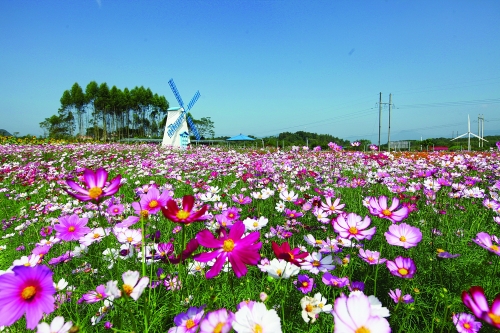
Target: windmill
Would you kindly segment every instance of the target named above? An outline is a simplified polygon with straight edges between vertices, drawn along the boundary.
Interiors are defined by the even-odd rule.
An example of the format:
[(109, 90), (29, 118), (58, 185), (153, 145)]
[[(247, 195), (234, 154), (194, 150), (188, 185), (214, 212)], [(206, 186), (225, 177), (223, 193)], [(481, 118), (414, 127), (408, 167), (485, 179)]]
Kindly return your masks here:
[(468, 114), (468, 132), (461, 135), (449, 141), (452, 141), (462, 137), (468, 135), (468, 151), (472, 150), (471, 149), (470, 139), (471, 135), (480, 139), (480, 140), (487, 141), (479, 136), (478, 136), (474, 134), (470, 131), (470, 118)]
[(172, 78), (168, 83), (174, 95), (180, 106), (167, 109), (167, 120), (163, 137), (162, 146), (169, 146), (185, 148), (190, 143), (189, 136), (188, 126), (192, 133), (193, 133), (197, 140), (200, 140), (200, 136), (192, 119), (187, 114), (194, 105), (200, 96), (199, 90), (197, 91), (189, 103), (186, 110), (183, 101)]

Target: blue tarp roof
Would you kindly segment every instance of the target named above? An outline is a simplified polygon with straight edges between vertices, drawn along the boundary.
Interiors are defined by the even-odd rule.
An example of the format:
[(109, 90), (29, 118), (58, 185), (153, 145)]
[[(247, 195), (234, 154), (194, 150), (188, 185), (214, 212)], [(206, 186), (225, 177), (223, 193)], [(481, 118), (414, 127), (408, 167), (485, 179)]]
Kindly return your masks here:
[(239, 134), (239, 135), (232, 137), (226, 140), (227, 141), (252, 141), (256, 140), (254, 139), (242, 134)]

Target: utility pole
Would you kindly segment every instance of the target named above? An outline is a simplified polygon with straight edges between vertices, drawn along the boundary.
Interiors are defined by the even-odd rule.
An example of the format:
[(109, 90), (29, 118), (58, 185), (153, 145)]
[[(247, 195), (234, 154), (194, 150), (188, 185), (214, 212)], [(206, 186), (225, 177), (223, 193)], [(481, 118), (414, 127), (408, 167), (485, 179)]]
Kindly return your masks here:
[(391, 114), (392, 98), (392, 94), (389, 94), (389, 118), (388, 135), (388, 152), (390, 152), (390, 132), (391, 118)]
[(380, 149), (381, 131), (381, 127), (382, 109), (382, 94), (380, 91), (379, 98), (379, 125), (378, 142), (378, 147), (380, 153)]

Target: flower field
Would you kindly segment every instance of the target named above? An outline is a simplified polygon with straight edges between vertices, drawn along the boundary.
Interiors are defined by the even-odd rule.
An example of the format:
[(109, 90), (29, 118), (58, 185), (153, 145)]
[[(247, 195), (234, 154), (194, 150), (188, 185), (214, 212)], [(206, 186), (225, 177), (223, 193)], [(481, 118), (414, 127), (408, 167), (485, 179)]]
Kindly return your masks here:
[(500, 328), (500, 233), (500, 156), (497, 152), (464, 153), (388, 153), (345, 151), (333, 143), (330, 150), (233, 150), (202, 146), (186, 150), (165, 149), (156, 145), (82, 144), (0, 144), (0, 218), (2, 222), (0, 245), (0, 331), (5, 332), (214, 332), (334, 332), (345, 333), (406, 332), (493, 332)]

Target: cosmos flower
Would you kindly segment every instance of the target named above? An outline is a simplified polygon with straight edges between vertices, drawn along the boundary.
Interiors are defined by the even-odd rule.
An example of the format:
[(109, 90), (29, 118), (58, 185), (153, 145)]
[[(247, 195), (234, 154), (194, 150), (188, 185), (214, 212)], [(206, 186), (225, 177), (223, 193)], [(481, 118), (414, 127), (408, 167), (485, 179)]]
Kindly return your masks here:
[(259, 251), (262, 246), (262, 242), (257, 242), (261, 234), (257, 231), (251, 233), (244, 237), (242, 237), (245, 231), (245, 226), (242, 221), (237, 221), (233, 226), (229, 232), (229, 234), (223, 229), (219, 238), (217, 240), (210, 231), (206, 229), (203, 230), (196, 235), (196, 239), (201, 246), (217, 249), (215, 251), (197, 254), (194, 259), (201, 262), (207, 262), (216, 259), (214, 266), (206, 273), (206, 278), (212, 278), (218, 275), (228, 257), (236, 276), (240, 277), (247, 274), (247, 265), (256, 265), (260, 259), (260, 255)]
[(278, 279), (287, 279), (298, 274), (300, 270), (300, 268), (284, 260), (280, 259), (274, 259), (270, 261), (269, 265), (264, 266), (267, 273), (272, 277)]
[(322, 257), (322, 254), (318, 252), (313, 252), (307, 256), (301, 266), (302, 269), (307, 270), (313, 274), (317, 274), (321, 271), (322, 272), (326, 272), (334, 269), (336, 265), (332, 265), (333, 259), (331, 255), (325, 256), (327, 257)]
[(293, 263), (295, 265), (300, 267), (301, 263), (302, 263), (304, 258), (305, 258), (309, 255), (307, 252), (303, 252), (298, 248), (291, 249), (288, 242), (284, 242), (280, 245), (273, 241), (272, 244), (272, 248), (277, 258)]
[(394, 289), (396, 290), (391, 290), (389, 291), (389, 295), (391, 298), (395, 303), (403, 302), (408, 304), (414, 302), (414, 301), (413, 297), (409, 294), (402, 296), (402, 291), (399, 289)]
[(160, 194), (159, 190), (155, 187), (152, 187), (148, 192), (142, 195), (139, 203), (141, 208), (148, 211), (148, 213), (153, 215), (159, 212), (162, 207), (166, 206), (168, 200), (172, 199), (169, 194), (169, 191), (165, 190)]
[(354, 238), (358, 240), (368, 239), (368, 240), (372, 238), (376, 231), (376, 227), (370, 228), (372, 229), (367, 229), (371, 223), (371, 219), (367, 216), (362, 220), (361, 216), (354, 213), (348, 213), (345, 218), (343, 215), (339, 215), (333, 224), (334, 230), (338, 233), (340, 237), (349, 239)]
[(422, 239), (422, 234), (419, 228), (411, 226), (405, 223), (402, 223), (398, 225), (394, 224), (390, 226), (388, 232), (385, 232), (384, 234), (388, 243), (391, 245), (404, 247), (406, 249), (416, 246)]
[(399, 207), (399, 200), (396, 196), (392, 199), (392, 203), (390, 207), (388, 207), (387, 198), (386, 196), (381, 196), (377, 199), (373, 197), (369, 199), (369, 210), (371, 214), (379, 217), (391, 220), (393, 223), (400, 222), (404, 219), (408, 217), (409, 211), (408, 207), (402, 206), (399, 210), (395, 210)]
[(66, 241), (78, 240), (86, 234), (90, 232), (91, 229), (86, 226), (88, 221), (88, 218), (82, 218), (80, 219), (78, 215), (74, 214), (70, 216), (63, 216), (59, 218), (59, 224), (54, 225), (54, 229), (56, 230), (56, 237)]
[(373, 314), (370, 302), (367, 296), (362, 293), (353, 293), (348, 297), (342, 294), (341, 296), (336, 298), (333, 311), (332, 311), (334, 318), (334, 333), (349, 333), (372, 332), (387, 333), (392, 332), (388, 322), (385, 318)]
[(386, 265), (389, 270), (391, 274), (403, 278), (412, 278), (416, 272), (416, 266), (411, 258), (405, 258), (400, 256), (391, 261), (387, 260)]
[(457, 330), (457, 332), (462, 333), (475, 333), (479, 331), (482, 325), (480, 322), (476, 321), (476, 319), (473, 315), (465, 313), (459, 313), (453, 315), (453, 322)]
[(208, 207), (205, 204), (199, 211), (193, 211), (194, 201), (194, 197), (190, 195), (183, 196), (182, 209), (179, 209), (175, 201), (171, 199), (167, 201), (166, 207), (161, 207), (162, 212), (165, 217), (174, 222), (179, 223), (188, 224), (202, 219)]
[(84, 302), (89, 303), (95, 303), (105, 299), (109, 296), (106, 292), (106, 285), (102, 284), (98, 286), (97, 285), (96, 289), (82, 295), (82, 296), (78, 302), (80, 303)]
[(462, 300), (465, 306), (471, 310), (477, 318), (481, 319), (490, 325), (494, 326), (496, 328), (500, 328), (500, 294), (496, 296), (490, 308), (488, 301), (484, 293), (484, 289), (479, 286), (472, 286), (467, 293), (467, 291), (462, 291)]
[(481, 232), (477, 234), (475, 239), (473, 239), (473, 242), (493, 253), (500, 255), (500, 244), (497, 237), (493, 235), (491, 237), (488, 233), (484, 232)]
[(282, 333), (280, 318), (274, 309), (268, 310), (264, 304), (260, 302), (255, 302), (252, 307), (246, 306), (241, 307), (235, 314), (233, 324), (233, 329), (239, 333), (253, 333), (257, 332), (262, 333)]
[(314, 280), (313, 278), (309, 278), (307, 275), (303, 274), (304, 275), (299, 275), (298, 274), (297, 279), (294, 283), (297, 289), (298, 290), (305, 294), (309, 293), (315, 286)]
[(113, 195), (120, 189), (121, 175), (119, 175), (114, 178), (107, 184), (108, 172), (102, 168), (98, 168), (95, 172), (89, 169), (85, 169), (83, 175), (83, 183), (85, 187), (81, 186), (72, 180), (67, 180), (66, 184), (77, 193), (71, 192), (65, 189), (64, 190), (65, 192), (81, 201), (89, 201), (100, 202), (104, 197)]
[(313, 323), (316, 321), (317, 317), (321, 311), (321, 308), (318, 307), (317, 299), (308, 296), (304, 296), (301, 300), (300, 303), (302, 310), (301, 315), (303, 319), (306, 323), (310, 323), (309, 322)]
[(380, 258), (380, 253), (376, 251), (371, 251), (367, 249), (360, 248), (358, 256), (371, 265), (384, 263), (388, 259), (382, 258)]
[(231, 330), (234, 319), (234, 313), (223, 308), (215, 311), (209, 312), (203, 319), (199, 325), (200, 329), (199, 333), (211, 333), (215, 332), (222, 333), (227, 333)]
[(232, 197), (233, 202), (238, 203), (242, 205), (250, 204), (252, 201), (252, 199), (251, 198), (240, 193), (238, 196), (234, 195)]
[(44, 322), (37, 325), (37, 333), (67, 333), (71, 329), (73, 325), (72, 321), (67, 322), (65, 323), (64, 317), (60, 316), (56, 316), (52, 321), (50, 325)]
[(339, 278), (341, 277), (333, 276), (331, 273), (327, 272), (322, 276), (322, 282), (326, 285), (342, 288), (348, 285), (349, 285), (349, 278), (347, 277)]
[(174, 317), (174, 323), (176, 326), (169, 329), (167, 333), (195, 333), (198, 329), (201, 320), (204, 314), (204, 309), (205, 305), (200, 307), (190, 307), (187, 312), (180, 313)]
[(149, 281), (149, 277), (143, 277), (139, 279), (140, 275), (138, 271), (127, 271), (121, 275), (124, 283), (122, 286), (124, 293), (129, 296), (136, 301), (140, 297), (144, 290), (148, 285)]
[(53, 312), (55, 307), (55, 300), (53, 296), (56, 292), (52, 277), (53, 273), (48, 267), (39, 265), (34, 267), (19, 266), (12, 268), (12, 273), (7, 273), (0, 276), (0, 308), (3, 309), (0, 319), (0, 326), (10, 326), (24, 315), (26, 319), (28, 329), (35, 329), (44, 314), (48, 314)]
[(330, 197), (326, 197), (325, 201), (327, 202), (321, 202), (321, 206), (329, 215), (332, 214), (338, 214), (342, 212), (342, 210), (345, 206), (345, 204), (340, 204), (340, 198), (336, 198), (334, 202), (333, 203), (331, 202), (332, 198)]

